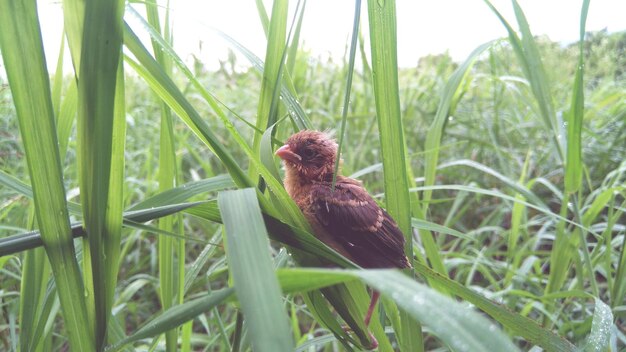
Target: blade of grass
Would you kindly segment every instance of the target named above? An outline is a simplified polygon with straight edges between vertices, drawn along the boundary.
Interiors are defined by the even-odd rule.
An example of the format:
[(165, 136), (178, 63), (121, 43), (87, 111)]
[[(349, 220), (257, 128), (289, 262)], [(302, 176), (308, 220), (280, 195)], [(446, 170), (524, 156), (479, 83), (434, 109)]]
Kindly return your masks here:
[[(161, 122), (159, 144), (159, 162), (158, 175), (159, 191), (163, 192), (175, 186), (176, 180), (176, 160), (172, 116), (171, 111), (165, 102), (159, 99)], [(162, 309), (166, 310), (174, 304), (174, 298), (181, 281), (176, 279), (175, 270), (175, 240), (168, 236), (160, 236), (158, 240), (159, 280), (160, 297)], [(167, 20), (169, 12), (169, 7), (165, 8), (166, 19), (164, 26), (165, 33), (162, 32), (156, 0), (150, 0), (145, 3), (148, 23), (154, 28), (156, 32), (163, 36), (166, 42), (171, 45), (171, 37), (169, 33), (169, 24)], [(172, 75), (170, 58), (164, 54), (156, 40), (152, 38), (152, 47), (155, 59), (168, 76)], [(172, 352), (177, 350), (177, 332), (175, 328), (165, 334), (166, 350)], [(174, 228), (174, 217), (170, 216), (159, 219), (158, 228), (171, 233)], [(182, 243), (176, 243), (179, 247)]]
[(255, 2), (261, 23), (266, 37), (268, 36), (269, 24), (269, 18), (266, 10), (262, 0), (255, 0)]
[(441, 164), (438, 168), (441, 169), (454, 166), (467, 166), (482, 172), (499, 180), (505, 185), (521, 195), (532, 203), (545, 209), (549, 209), (549, 207), (535, 194), (526, 187), (521, 178), (517, 181), (513, 180), (493, 169), (485, 165), (472, 160), (468, 160), (462, 159)]
[(71, 347), (77, 350), (92, 350), (94, 346), (94, 334), (89, 328), (86, 306), (83, 293), (83, 284), (75, 254), (71, 233), (63, 183), (51, 95), (35, 1), (18, 1), (0, 2), (0, 47), (17, 114), (33, 190), (37, 221), (57, 285), (65, 323)]
[(174, 203), (180, 203), (200, 194), (209, 192), (220, 191), (227, 188), (231, 188), (235, 186), (229, 175), (224, 174), (202, 180), (193, 181), (171, 189), (159, 193), (140, 202), (135, 204), (127, 209), (127, 211), (146, 209)]
[[(293, 351), (294, 345), (285, 309), (282, 303), (280, 290), (269, 252), (270, 246), (255, 192), (252, 188), (234, 191), (224, 191), (219, 193), (218, 202), (224, 222), (227, 242), (226, 252), (235, 290), (251, 336), (253, 348), (260, 351)], [(267, 324), (268, 320), (272, 320), (272, 324)]]
[[(265, 62), (258, 106), (257, 107), (257, 115), (256, 128), (261, 131), (265, 131), (270, 126), (277, 122), (276, 107), (278, 103), (275, 92), (279, 90), (275, 88), (281, 86), (282, 78), (280, 75), (281, 69), (284, 65), (284, 56), (286, 41), (286, 35), (288, 5), (288, 1), (284, 0), (275, 0), (273, 3), (271, 17), (269, 23)], [(260, 151), (261, 135), (255, 134), (253, 138), (252, 147), (252, 151), (258, 155)], [(257, 169), (251, 164), (248, 172), (251, 178), (257, 175)], [(272, 117), (269, 113), (273, 113)]]
[(289, 44), (286, 65), (286, 75), (290, 78), (286, 80), (290, 87), (289, 87), (293, 94), (295, 91), (295, 87), (293, 87), (293, 83), (291, 77), (293, 76), (296, 62), (296, 58), (298, 53), (300, 40), (300, 35), (304, 17), (306, 6), (306, 0), (302, 0), (301, 10), (299, 15), (297, 17), (296, 27), (293, 31), (293, 35), (290, 34), (291, 39)]
[(361, 0), (356, 0), (355, 2), (354, 19), (352, 29), (352, 33), (349, 56), (349, 61), (347, 69), (347, 76), (342, 111), (341, 126), (338, 141), (337, 154), (338, 156), (335, 161), (334, 170), (332, 180), (332, 190), (334, 191), (336, 179), (339, 169), (341, 154), (347, 121), (347, 116), (350, 103), (350, 94), (352, 86), (352, 81), (354, 70), (357, 42), (358, 38), (361, 9)]
[(59, 151), (61, 160), (65, 160), (65, 158), (69, 142), (73, 124), (77, 114), (78, 94), (76, 82), (73, 79), (69, 84), (69, 86), (66, 92), (63, 100), (61, 104), (59, 116), (57, 118), (57, 132), (59, 143)]
[(43, 301), (45, 292), (45, 284), (50, 273), (50, 268), (43, 248), (38, 248), (26, 252), (23, 259), (22, 276), (20, 290), (21, 294), (20, 299), (20, 305), (19, 322), (20, 326), (19, 343), (21, 349), (26, 350), (34, 350), (37, 346), (40, 339), (35, 337), (37, 321), (39, 317), (46, 319), (48, 318), (42, 314)]
[[(114, 221), (121, 221), (121, 213), (107, 215), (107, 205), (111, 173), (112, 145), (116, 86), (118, 76), (111, 72), (118, 72), (122, 45), (122, 19), (124, 8), (124, 1), (96, 0), (85, 2), (85, 21), (91, 25), (83, 27), (80, 64), (80, 74), (78, 78), (78, 127), (77, 131), (79, 170), (79, 182), (84, 222), (88, 237), (84, 245), (84, 255), (90, 260), (84, 260), (86, 289), (94, 307), (93, 316), (96, 344), (96, 349), (100, 349), (105, 342), (112, 297), (108, 297), (114, 290), (114, 282), (109, 282), (106, 268), (110, 265), (116, 267), (117, 263), (109, 263), (109, 259), (117, 259), (117, 255), (109, 256), (105, 251), (105, 242), (120, 236), (111, 233), (107, 225), (107, 218)], [(106, 247), (112, 249), (116, 245), (112, 243)], [(119, 220), (112, 219), (119, 216)]]
[(582, 163), (581, 146), (582, 125), (584, 114), (584, 84), (583, 80), (584, 68), (584, 51), (585, 27), (590, 0), (584, 0), (582, 7), (580, 19), (579, 58), (573, 88), (571, 107), (568, 115), (567, 142), (567, 151), (565, 167), (565, 191), (569, 193), (574, 193), (580, 188), (582, 181), (582, 171), (583, 167)]
[[(103, 265), (105, 266), (106, 290), (105, 313), (109, 315), (113, 306), (113, 299), (115, 294), (120, 261), (121, 241), (123, 218), (124, 194), (124, 186), (126, 121), (124, 71), (122, 58), (120, 56), (118, 66), (114, 102), (111, 159), (108, 200), (106, 201), (105, 230), (103, 234), (104, 246), (104, 256)], [(107, 327), (110, 325), (107, 318)]]
[[(595, 298), (595, 306), (591, 328), (591, 331), (584, 349), (585, 352), (598, 352), (607, 351), (607, 346), (609, 346), (609, 340), (611, 336), (611, 331), (613, 323), (613, 315), (610, 307), (603, 302), (599, 298)], [(587, 5), (588, 1), (586, 1)]]
[[(394, 0), (368, 0), (368, 11), (372, 59), (373, 83), (382, 156), (387, 210), (396, 221), (406, 240), (404, 251), (407, 257), (412, 261), (413, 255), (413, 244), (411, 226), (411, 205), (409, 191), (405, 144), (399, 97), (397, 56), (396, 17), (396, 5)], [(411, 351), (424, 351), (421, 327), (403, 311), (400, 317), (401, 327), (394, 326), (402, 350)], [(406, 273), (411, 274), (411, 270), (407, 268)]]
[(442, 186), (419, 187), (411, 188), (411, 191), (432, 190), (449, 190), (466, 191), (481, 194), (489, 195), (514, 202), (523, 204), (525, 206), (536, 210), (542, 213), (584, 230), (597, 237), (602, 237), (598, 233), (578, 222), (568, 219), (562, 215), (554, 213), (547, 209), (542, 208), (534, 204), (524, 201), (497, 191), (493, 191), (470, 186), (460, 185), (440, 185)]
[[(508, 235), (508, 244), (507, 248), (508, 262), (510, 266), (504, 281), (504, 287), (508, 286), (513, 278), (519, 267), (519, 264), (521, 260), (520, 252), (517, 247), (521, 229), (521, 222), (526, 210), (522, 202), (526, 200), (523, 195), (517, 193), (514, 198), (521, 200), (519, 202), (515, 202), (511, 211), (511, 228)], [(531, 155), (530, 150), (527, 154), (526, 159), (522, 168), (520, 177), (518, 182), (521, 184), (525, 182)]]
[(155, 336), (161, 334), (178, 326), (211, 309), (222, 302), (234, 293), (234, 288), (226, 288), (214, 292), (210, 294), (179, 305), (174, 306), (169, 309), (147, 323), (136, 331), (130, 336), (120, 341), (114, 345), (107, 347), (106, 351), (111, 352), (118, 351), (126, 345), (133, 342), (149, 337)]

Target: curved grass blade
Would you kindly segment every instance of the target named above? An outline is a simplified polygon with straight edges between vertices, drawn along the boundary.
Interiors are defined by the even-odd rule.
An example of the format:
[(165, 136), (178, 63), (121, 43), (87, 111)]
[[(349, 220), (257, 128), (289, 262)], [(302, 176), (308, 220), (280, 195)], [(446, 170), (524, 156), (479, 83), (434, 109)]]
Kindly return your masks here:
[(540, 198), (519, 182), (514, 181), (495, 170), (483, 164), (470, 160), (464, 159), (450, 162), (439, 165), (439, 169), (455, 166), (465, 166), (470, 167), (496, 178), (531, 202), (536, 205), (545, 209), (550, 209)]
[(260, 351), (293, 351), (294, 347), (291, 330), (287, 320), (287, 315), (281, 300), (281, 294), (269, 251), (270, 247), (265, 226), (254, 189), (249, 188), (241, 190), (220, 192), (218, 196), (218, 202), (224, 223), (227, 241), (226, 252), (235, 290), (249, 330), (253, 348)]
[(83, 283), (76, 258), (71, 233), (63, 182), (49, 81), (35, 1), (17, 0), (8, 2), (4, 1), (0, 2), (0, 47), (19, 122), (20, 130), (24, 145), (30, 178), (33, 185), (34, 200), (37, 222), (42, 232), (42, 237), (57, 285), (65, 323), (71, 347), (77, 350), (91, 350), (95, 347), (93, 331), (89, 330), (87, 311), (83, 291)]
[(475, 239), (454, 229), (431, 222), (414, 218), (412, 218), (411, 221), (413, 228), (431, 231), (449, 235), (471, 241), (475, 241)]
[(126, 345), (133, 342), (146, 338), (159, 335), (178, 326), (211, 309), (224, 301), (234, 293), (234, 288), (225, 288), (202, 297), (170, 308), (126, 338), (113, 345), (106, 348), (106, 351), (111, 352), (118, 351)]
[(434, 186), (424, 187), (426, 186), (412, 188), (411, 191), (430, 190), (451, 190), (464, 191), (488, 195), (504, 199), (525, 205), (527, 207), (532, 208), (540, 212), (575, 226), (590, 233), (599, 238), (602, 237), (598, 233), (587, 227), (583, 224), (577, 222), (566, 218), (561, 215), (552, 212), (548, 209), (542, 208), (534, 204), (529, 203), (523, 200), (498, 192), (469, 186), (459, 185), (443, 185), (439, 186)]
[(182, 203), (195, 196), (204, 193), (219, 191), (229, 188), (235, 187), (231, 177), (227, 173), (198, 181), (193, 181), (165, 191), (159, 193), (140, 202), (135, 204), (127, 209), (127, 212), (130, 211), (140, 210), (163, 206), (170, 204)]

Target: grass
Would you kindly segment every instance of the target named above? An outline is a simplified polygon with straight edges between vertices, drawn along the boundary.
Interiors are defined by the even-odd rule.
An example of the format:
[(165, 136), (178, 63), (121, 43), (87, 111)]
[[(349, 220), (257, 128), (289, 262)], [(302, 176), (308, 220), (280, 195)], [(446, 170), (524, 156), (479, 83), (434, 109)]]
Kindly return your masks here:
[[(362, 322), (369, 298), (365, 286), (379, 289), (384, 299), (370, 327), (382, 350), (528, 350), (535, 346), (554, 351), (617, 351), (625, 348), (626, 238), (626, 146), (625, 33), (584, 33), (588, 0), (581, 9), (581, 42), (566, 48), (533, 35), (520, 6), (514, 1), (515, 21), (499, 16), (510, 37), (485, 44), (459, 64), (446, 55), (424, 57), (415, 68), (398, 68), (395, 59), (394, 1), (368, 1), (369, 29), (354, 21), (353, 31), (370, 36), (371, 49), (354, 35), (344, 62), (321, 61), (299, 47), (299, 28), (306, 15), (306, 2), (275, 1), (267, 10), (261, 1), (255, 2), (268, 39), (267, 56), (261, 60), (223, 33), (235, 54), (216, 71), (207, 71), (200, 62), (187, 68), (170, 46), (173, 40), (167, 11), (157, 12), (154, 2), (126, 8), (124, 15), (138, 17), (145, 25), (135, 29), (122, 22), (120, 2), (64, 2), (67, 43), (75, 74), (63, 78), (61, 65), (52, 77), (45, 69), (34, 2), (22, 0), (0, 5), (0, 47), (8, 80), (0, 83), (0, 350), (98, 350), (317, 351), (358, 350), (371, 339)], [(415, 267), (405, 273), (361, 270), (318, 241), (281, 184), (278, 163), (271, 150), (295, 130), (309, 127), (340, 131), (344, 174), (355, 174), (397, 220), (409, 242), (406, 249)], [(148, 29), (153, 42), (150, 50), (134, 33)], [(106, 18), (119, 30), (99, 33)], [(250, 70), (236, 70), (238, 60), (249, 60)], [(109, 41), (87, 40), (107, 34)], [(292, 19), (287, 6), (298, 6)], [(329, 261), (346, 270), (327, 268)]]

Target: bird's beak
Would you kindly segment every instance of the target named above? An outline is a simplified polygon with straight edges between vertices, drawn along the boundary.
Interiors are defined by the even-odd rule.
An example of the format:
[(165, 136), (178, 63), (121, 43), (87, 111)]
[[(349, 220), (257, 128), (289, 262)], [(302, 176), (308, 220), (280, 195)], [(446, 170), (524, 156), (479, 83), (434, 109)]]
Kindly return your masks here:
[(285, 144), (278, 149), (276, 150), (275, 155), (279, 156), (281, 159), (294, 163), (300, 163), (302, 159), (301, 156), (293, 152), (288, 144)]

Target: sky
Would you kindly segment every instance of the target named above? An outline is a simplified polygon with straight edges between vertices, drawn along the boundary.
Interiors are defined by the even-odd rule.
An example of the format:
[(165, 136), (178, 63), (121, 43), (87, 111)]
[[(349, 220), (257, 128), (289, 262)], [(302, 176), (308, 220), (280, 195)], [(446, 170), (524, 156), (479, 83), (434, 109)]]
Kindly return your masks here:
[[(487, 41), (506, 36), (506, 30), (482, 0), (396, 0), (398, 35), (398, 60), (401, 67), (415, 66), (420, 57), (430, 54), (438, 54), (448, 51), (455, 60), (463, 60), (474, 48)], [(189, 60), (192, 54), (198, 57), (210, 68), (216, 68), (221, 60), (227, 57), (229, 45), (214, 32), (215, 28), (229, 35), (260, 57), (264, 57), (266, 43), (254, 0), (170, 0), (173, 20), (175, 49), (183, 59)], [(301, 37), (304, 47), (310, 50), (314, 57), (341, 59), (351, 34), (354, 11), (354, 1), (344, 0), (307, 0)], [(546, 35), (552, 40), (570, 44), (578, 39), (580, 15), (582, 0), (518, 0), (526, 15), (532, 32), (536, 35)], [(589, 32), (607, 28), (610, 32), (626, 30), (626, 0), (592, 0), (586, 25)], [(62, 10), (59, 0), (38, 0), (39, 12), (45, 47), (50, 67), (54, 67), (60, 42), (62, 27)], [(491, 0), (512, 26), (517, 27), (511, 4), (509, 0)], [(367, 29), (367, 1), (363, 1), (362, 16), (362, 28)], [(141, 32), (141, 27), (126, 16), (136, 32)], [(271, 1), (264, 1), (268, 12), (271, 13)], [(298, 1), (292, 0), (289, 5), (292, 12)]]

